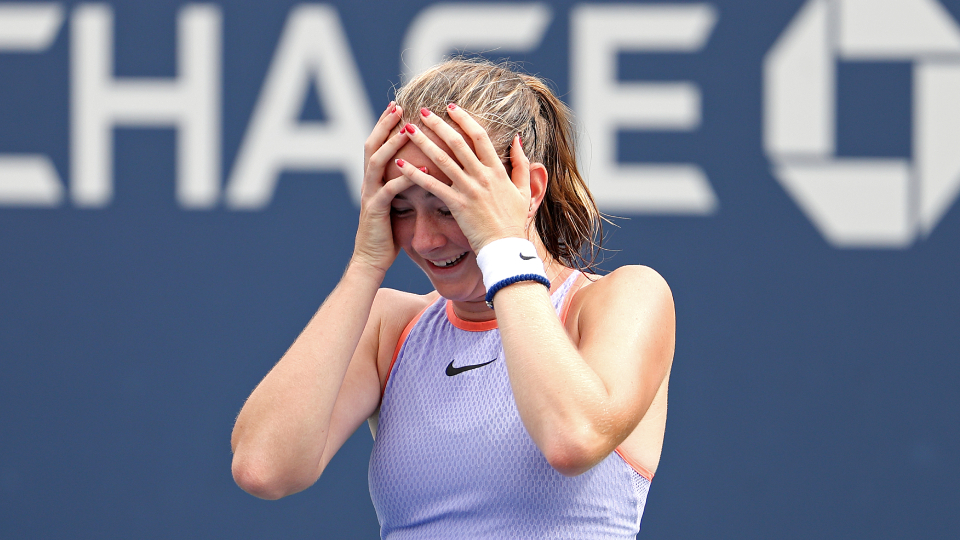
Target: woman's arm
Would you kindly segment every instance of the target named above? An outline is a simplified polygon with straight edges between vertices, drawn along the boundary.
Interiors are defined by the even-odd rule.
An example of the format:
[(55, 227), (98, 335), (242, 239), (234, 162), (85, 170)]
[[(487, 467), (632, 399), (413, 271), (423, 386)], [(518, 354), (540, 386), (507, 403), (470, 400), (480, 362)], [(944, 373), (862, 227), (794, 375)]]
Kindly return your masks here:
[(405, 133), (390, 135), (402, 112), (391, 105), (383, 113), (365, 146), (365, 172), (360, 217), (354, 253), (343, 277), (294, 343), (248, 398), (237, 419), (231, 440), (234, 478), (242, 488), (258, 497), (276, 499), (302, 490), (314, 483), (332, 456), (360, 423), (375, 411), (380, 397), (377, 361), (383, 323), (400, 316), (407, 310), (398, 310), (386, 299), (396, 291), (378, 291), (385, 273), (397, 256), (390, 225), (390, 202), (396, 194), (410, 186), (410, 182), (402, 178), (383, 184), (383, 173), (386, 163), (407, 140)]
[(234, 479), (243, 489), (261, 498), (276, 499), (305, 489), (316, 481), (329, 459), (343, 441), (330, 441), (335, 404), (341, 411), (341, 428), (355, 428), (376, 409), (379, 397), (379, 380), (376, 369), (377, 340), (380, 318), (372, 309), (382, 276), (370, 267), (351, 263), (340, 282), (289, 349), (248, 398), (236, 421), (232, 437)]
[[(634, 430), (650, 406), (671, 365), (674, 351), (675, 321), (673, 299), (667, 284), (655, 271), (645, 267), (623, 267), (582, 290), (577, 297), (577, 317), (567, 324), (570, 334), (560, 323), (545, 288), (535, 283), (523, 283), (503, 288), (496, 296), (496, 311), (513, 392), (524, 425), (551, 465), (563, 474), (574, 475), (585, 472), (615, 450)], [(580, 338), (578, 344), (571, 340), (570, 333)]]

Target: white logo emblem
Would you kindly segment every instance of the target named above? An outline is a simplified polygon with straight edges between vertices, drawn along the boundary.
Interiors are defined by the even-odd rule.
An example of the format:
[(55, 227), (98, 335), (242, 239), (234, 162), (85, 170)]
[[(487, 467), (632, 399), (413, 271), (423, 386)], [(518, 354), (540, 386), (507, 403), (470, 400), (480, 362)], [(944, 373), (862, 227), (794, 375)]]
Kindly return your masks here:
[[(766, 56), (764, 70), (764, 143), (776, 177), (830, 244), (838, 247), (899, 248), (911, 245), (919, 235), (928, 236), (957, 197), (960, 186), (960, 29), (947, 11), (935, 0), (809, 0)], [(836, 158), (835, 147), (836, 61), (913, 61), (913, 160)]]

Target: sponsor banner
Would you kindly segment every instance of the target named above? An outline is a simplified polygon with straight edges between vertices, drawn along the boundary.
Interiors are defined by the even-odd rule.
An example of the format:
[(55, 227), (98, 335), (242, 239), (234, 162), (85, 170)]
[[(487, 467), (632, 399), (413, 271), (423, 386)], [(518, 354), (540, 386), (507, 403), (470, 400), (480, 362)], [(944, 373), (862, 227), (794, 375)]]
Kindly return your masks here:
[[(678, 341), (664, 454), (646, 507), (642, 537), (769, 537), (818, 535), (938, 537), (960, 529), (960, 519), (942, 510), (957, 500), (957, 430), (960, 343), (960, 0), (829, 0), (622, 2), (181, 2), (116, 0), (107, 2), (0, 2), (0, 411), (0, 537), (35, 538), (74, 536), (165, 538), (177, 536), (375, 537), (379, 530), (365, 485), (371, 438), (360, 429), (313, 488), (277, 503), (264, 503), (238, 490), (230, 476), (229, 435), (239, 406), (335, 285), (351, 253), (358, 213), (363, 142), (397, 85), (446, 56), (460, 52), (508, 60), (550, 80), (578, 118), (581, 165), (602, 210), (613, 216), (603, 268), (645, 263), (665, 275), (677, 300)], [(402, 255), (383, 285), (418, 292), (431, 289), (420, 271)]]

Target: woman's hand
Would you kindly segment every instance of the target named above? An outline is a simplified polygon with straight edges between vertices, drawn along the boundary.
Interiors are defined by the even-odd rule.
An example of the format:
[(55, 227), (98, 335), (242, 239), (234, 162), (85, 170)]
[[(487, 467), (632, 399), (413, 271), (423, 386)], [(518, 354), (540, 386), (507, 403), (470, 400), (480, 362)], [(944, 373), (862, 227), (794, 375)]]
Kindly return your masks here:
[(402, 176), (384, 183), (384, 172), (391, 159), (408, 140), (408, 135), (404, 130), (390, 135), (401, 118), (402, 109), (391, 102), (381, 116), (364, 145), (364, 177), (362, 186), (360, 218), (356, 237), (353, 261), (368, 265), (385, 273), (397, 256), (399, 248), (394, 242), (390, 220), (391, 202), (396, 195), (413, 185), (409, 179)]
[(441, 199), (453, 215), (475, 252), (497, 239), (509, 237), (526, 238), (527, 221), (534, 212), (531, 195), (530, 164), (523, 152), (519, 136), (514, 136), (510, 152), (513, 169), (509, 177), (485, 129), (465, 111), (454, 104), (449, 104), (448, 113), (472, 144), (472, 148), (463, 135), (446, 122), (426, 109), (421, 109), (421, 118), (424, 124), (451, 149), (452, 156), (439, 147), (424, 131), (411, 124), (405, 127), (408, 138), (453, 182), (449, 185), (407, 163), (398, 164), (405, 177)]

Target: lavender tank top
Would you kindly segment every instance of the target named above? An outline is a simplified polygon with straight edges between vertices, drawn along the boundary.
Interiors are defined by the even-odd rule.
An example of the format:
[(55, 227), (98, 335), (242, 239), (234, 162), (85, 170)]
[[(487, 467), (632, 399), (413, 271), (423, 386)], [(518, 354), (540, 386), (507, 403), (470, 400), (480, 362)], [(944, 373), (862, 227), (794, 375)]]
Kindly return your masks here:
[[(456, 317), (449, 302), (441, 298), (423, 312), (401, 340), (383, 395), (369, 469), (369, 488), (381, 527), (381, 537), (388, 540), (469, 538), (526, 539), (633, 539), (638, 532), (650, 482), (616, 452), (582, 475), (567, 478), (553, 469), (525, 430), (515, 404), (504, 359), (504, 353), (496, 323), (469, 323)], [(579, 272), (572, 272), (550, 296), (559, 316), (584, 278)]]

